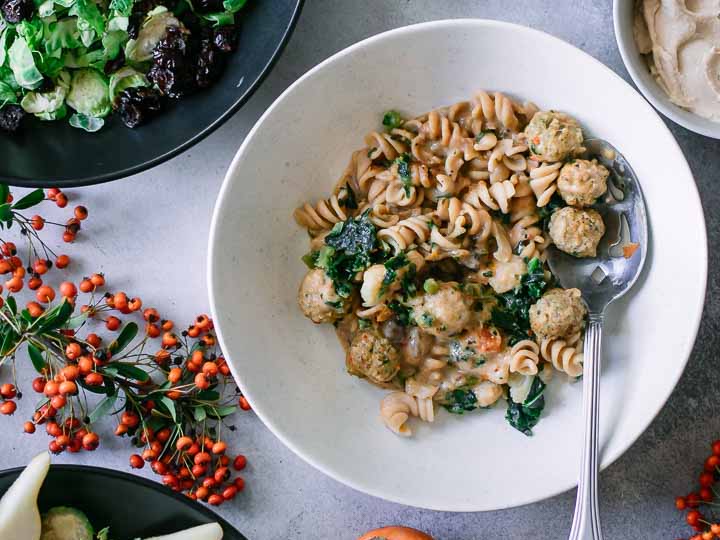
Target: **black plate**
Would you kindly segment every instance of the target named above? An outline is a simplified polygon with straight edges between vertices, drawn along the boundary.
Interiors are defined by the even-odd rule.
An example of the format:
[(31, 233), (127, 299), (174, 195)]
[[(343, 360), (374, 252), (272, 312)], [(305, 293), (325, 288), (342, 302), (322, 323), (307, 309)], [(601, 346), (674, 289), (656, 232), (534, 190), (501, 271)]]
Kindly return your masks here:
[(172, 108), (148, 124), (132, 130), (125, 127), (115, 115), (108, 117), (104, 128), (94, 134), (70, 127), (66, 119), (54, 122), (42, 122), (33, 117), (27, 119), (21, 133), (10, 135), (0, 132), (0, 179), (13, 185), (39, 187), (88, 185), (107, 181), (137, 173), (159, 164), (185, 150), (205, 137), (231, 116), (251, 95), (267, 74), (279, 55), (293, 30), (304, 0), (251, 0), (237, 17), (240, 24), (240, 34), (237, 51), (233, 54), (224, 75), (213, 87), (172, 104)]
[[(52, 465), (39, 495), (38, 503), (41, 513), (55, 506), (72, 506), (84, 511), (97, 531), (106, 526), (110, 526), (110, 538), (122, 540), (167, 534), (191, 527), (216, 521), (222, 526), (224, 533), (223, 540), (248, 540), (228, 523), (200, 504), (174, 492), (159, 484), (137, 476), (102, 468), (70, 465)], [(23, 469), (17, 468), (0, 472), (0, 496), (5, 493)]]

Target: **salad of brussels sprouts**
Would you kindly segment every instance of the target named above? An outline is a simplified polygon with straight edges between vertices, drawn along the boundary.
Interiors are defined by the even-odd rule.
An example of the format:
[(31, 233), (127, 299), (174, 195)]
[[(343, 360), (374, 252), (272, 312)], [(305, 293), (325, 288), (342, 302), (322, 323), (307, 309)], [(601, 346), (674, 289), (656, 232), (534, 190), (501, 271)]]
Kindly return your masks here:
[(33, 115), (44, 121), (67, 119), (71, 126), (91, 132), (101, 129), (107, 116), (115, 111), (126, 126), (133, 128), (146, 122), (165, 108), (169, 102), (210, 86), (222, 75), (229, 54), (235, 50), (238, 30), (235, 19), (247, 0), (0, 0), (0, 131), (15, 132), (26, 116)]

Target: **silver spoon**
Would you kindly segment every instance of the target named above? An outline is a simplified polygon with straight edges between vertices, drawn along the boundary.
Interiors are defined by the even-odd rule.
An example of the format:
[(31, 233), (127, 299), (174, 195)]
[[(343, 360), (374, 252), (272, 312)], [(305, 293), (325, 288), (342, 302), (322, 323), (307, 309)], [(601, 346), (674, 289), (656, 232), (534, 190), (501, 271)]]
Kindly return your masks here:
[(598, 256), (594, 258), (575, 258), (552, 247), (548, 249), (548, 262), (551, 270), (563, 288), (578, 288), (588, 308), (588, 319), (585, 337), (583, 379), (583, 412), (585, 423), (584, 440), (575, 511), (569, 540), (602, 540), (598, 502), (599, 442), (599, 383), (601, 367), (601, 349), (602, 327), (605, 309), (610, 303), (624, 295), (636, 281), (644, 265), (648, 246), (648, 231), (646, 209), (639, 181), (627, 161), (611, 144), (599, 139), (585, 140), (586, 157), (596, 158), (611, 171), (606, 196), (596, 206), (606, 223), (606, 232), (598, 247)]

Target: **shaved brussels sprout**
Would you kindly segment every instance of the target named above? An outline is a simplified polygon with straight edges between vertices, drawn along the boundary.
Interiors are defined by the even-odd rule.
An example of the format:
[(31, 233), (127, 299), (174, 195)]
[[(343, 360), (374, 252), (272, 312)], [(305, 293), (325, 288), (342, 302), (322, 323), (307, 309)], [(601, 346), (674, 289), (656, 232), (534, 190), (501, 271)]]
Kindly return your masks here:
[(107, 115), (111, 109), (108, 84), (101, 73), (93, 69), (81, 69), (73, 73), (70, 89), (66, 99), (67, 104), (79, 113), (94, 117), (101, 118)]

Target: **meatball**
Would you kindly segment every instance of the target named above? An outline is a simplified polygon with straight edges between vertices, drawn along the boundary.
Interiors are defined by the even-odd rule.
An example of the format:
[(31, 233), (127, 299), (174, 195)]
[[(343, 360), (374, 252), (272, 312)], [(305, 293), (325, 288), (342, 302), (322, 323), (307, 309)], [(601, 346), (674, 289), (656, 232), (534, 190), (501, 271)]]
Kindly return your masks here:
[(609, 171), (595, 160), (576, 159), (562, 167), (557, 183), (558, 192), (566, 203), (572, 206), (583, 207), (592, 205), (607, 189), (607, 179), (609, 175)]
[(380, 384), (390, 381), (398, 372), (400, 368), (400, 356), (398, 351), (389, 340), (381, 335), (375, 330), (366, 330), (356, 333), (346, 355), (346, 366), (349, 373), (367, 379), (373, 383)]
[(304, 315), (316, 323), (331, 323), (339, 319), (349, 311), (351, 304), (350, 299), (340, 297), (336, 292), (333, 282), (322, 269), (317, 268), (308, 272), (301, 283), (298, 294), (298, 303)]
[(576, 153), (581, 149), (583, 140), (582, 130), (576, 120), (563, 113), (551, 111), (540, 111), (535, 114), (525, 130), (531, 152), (541, 160), (554, 162), (563, 160), (567, 157)]
[(545, 338), (558, 338), (567, 337), (580, 331), (583, 325), (586, 309), (578, 289), (563, 289), (557, 288), (547, 291), (529, 310), (529, 316), (531, 328), (538, 336)]
[(436, 336), (446, 337), (459, 333), (470, 324), (471, 315), (470, 302), (454, 283), (441, 283), (436, 292), (425, 294), (415, 299), (413, 303), (412, 316), (418, 326), (425, 331)]
[(549, 224), (549, 235), (559, 250), (577, 257), (595, 257), (599, 242), (605, 232), (605, 226), (602, 218), (598, 212), (592, 209), (579, 209), (568, 206), (555, 211), (551, 217)]

